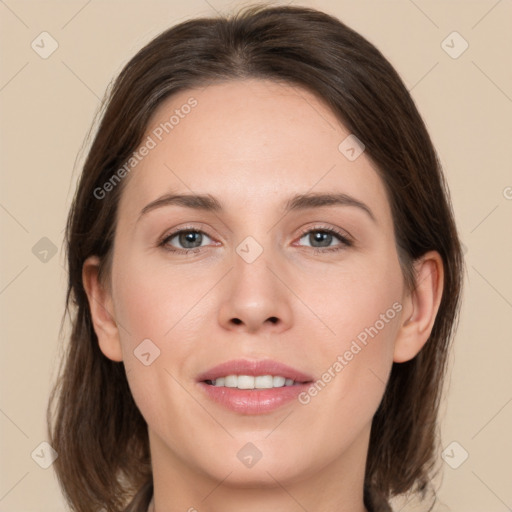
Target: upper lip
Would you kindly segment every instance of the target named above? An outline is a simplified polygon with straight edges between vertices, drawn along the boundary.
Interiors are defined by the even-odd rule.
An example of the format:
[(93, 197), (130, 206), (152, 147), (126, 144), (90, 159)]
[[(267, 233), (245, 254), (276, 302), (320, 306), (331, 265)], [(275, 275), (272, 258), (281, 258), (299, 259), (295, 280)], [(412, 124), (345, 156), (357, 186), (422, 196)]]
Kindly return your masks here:
[(198, 382), (209, 380), (214, 380), (220, 377), (224, 377), (228, 375), (244, 375), (255, 376), (266, 375), (281, 376), (299, 382), (309, 382), (313, 380), (311, 376), (289, 366), (279, 362), (271, 360), (256, 360), (239, 359), (228, 361), (220, 364), (200, 374), (197, 378)]

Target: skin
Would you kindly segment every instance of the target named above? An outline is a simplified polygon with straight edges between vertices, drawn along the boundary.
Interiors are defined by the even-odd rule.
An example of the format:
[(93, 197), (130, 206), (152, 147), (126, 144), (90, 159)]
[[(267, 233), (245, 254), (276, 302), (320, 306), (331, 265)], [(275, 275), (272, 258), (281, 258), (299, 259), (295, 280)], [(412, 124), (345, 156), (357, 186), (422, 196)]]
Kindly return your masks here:
[[(146, 137), (193, 96), (198, 103), (129, 174), (119, 206), (111, 275), (105, 287), (98, 279), (99, 258), (92, 256), (84, 263), (83, 278), (101, 351), (110, 359), (124, 362), (131, 391), (148, 425), (154, 476), (154, 505), (156, 511), (311, 511), (365, 512), (363, 502), (363, 480), (372, 418), (381, 400), (393, 361), (402, 362), (413, 358), (428, 339), (441, 299), (443, 276), (441, 257), (432, 251), (416, 262), (418, 284), (412, 292), (406, 289), (396, 250), (390, 207), (383, 184), (366, 152), (351, 162), (337, 148), (350, 133), (319, 98), (299, 88), (261, 80), (243, 80), (180, 92), (163, 103), (151, 118)], [(402, 308), (307, 405), (294, 401), (270, 413), (253, 416), (230, 411), (206, 398), (195, 381), (198, 374), (218, 364), (234, 358), (278, 360), (320, 379), (363, 329), (373, 325), (396, 301)], [(292, 195), (309, 192), (338, 192), (348, 194), (369, 206), (376, 220), (355, 206), (327, 206), (284, 213), (283, 205)], [(223, 211), (213, 213), (174, 205), (154, 209), (139, 218), (141, 210), (151, 201), (168, 192), (210, 194), (223, 204)], [(205, 233), (195, 241), (201, 250), (180, 255), (158, 246), (158, 240), (176, 229), (192, 227)], [(247, 263), (235, 250), (248, 235), (254, 238), (264, 251), (253, 263)], [(346, 246), (334, 236), (322, 245), (305, 229), (335, 228), (353, 240), (353, 246)], [(160, 356), (146, 367), (133, 352), (148, 337), (160, 349)], [(251, 469), (240, 462), (236, 453), (250, 441), (263, 455)], [(167, 248), (192, 247), (177, 236), (167, 241)], [(324, 247), (342, 247), (339, 252), (319, 252)]]

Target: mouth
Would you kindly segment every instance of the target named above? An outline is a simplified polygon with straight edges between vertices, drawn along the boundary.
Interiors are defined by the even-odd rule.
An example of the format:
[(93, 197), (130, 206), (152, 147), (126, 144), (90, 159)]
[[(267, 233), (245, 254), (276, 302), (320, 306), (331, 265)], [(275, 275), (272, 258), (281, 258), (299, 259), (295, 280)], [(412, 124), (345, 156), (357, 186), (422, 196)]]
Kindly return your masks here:
[(198, 376), (197, 381), (198, 385), (208, 398), (226, 408), (238, 413), (250, 415), (268, 413), (290, 402), (297, 397), (300, 392), (308, 388), (313, 381), (312, 377), (296, 369), (278, 362), (269, 360), (252, 361), (246, 360), (233, 360), (214, 367)]

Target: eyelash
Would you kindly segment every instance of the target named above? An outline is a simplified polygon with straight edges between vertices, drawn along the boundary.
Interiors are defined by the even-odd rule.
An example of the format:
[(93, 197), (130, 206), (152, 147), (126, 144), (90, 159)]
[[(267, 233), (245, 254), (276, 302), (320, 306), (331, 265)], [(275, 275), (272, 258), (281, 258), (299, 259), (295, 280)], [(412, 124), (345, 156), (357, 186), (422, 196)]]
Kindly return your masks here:
[[(335, 236), (341, 243), (333, 247), (322, 248), (310, 247), (313, 249), (322, 253), (337, 252), (353, 245), (353, 242), (345, 235), (334, 228), (328, 228), (321, 226), (316, 226), (313, 228), (308, 228), (300, 233), (299, 240), (309, 233), (315, 232), (326, 233)], [(172, 253), (181, 254), (187, 254), (191, 252), (197, 252), (197, 250), (202, 248), (187, 249), (171, 248), (167, 245), (169, 240), (182, 233), (200, 233), (212, 238), (205, 231), (192, 227), (185, 227), (166, 235), (158, 242), (158, 246)]]

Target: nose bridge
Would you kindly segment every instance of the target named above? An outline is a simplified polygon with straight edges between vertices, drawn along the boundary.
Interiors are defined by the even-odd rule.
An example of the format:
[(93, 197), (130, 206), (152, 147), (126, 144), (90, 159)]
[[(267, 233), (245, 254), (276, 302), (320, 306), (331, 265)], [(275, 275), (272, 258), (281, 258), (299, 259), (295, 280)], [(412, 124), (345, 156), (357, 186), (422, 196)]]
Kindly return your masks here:
[(262, 235), (257, 236), (261, 242), (251, 235), (248, 236), (239, 243), (235, 250), (235, 254), (233, 260), (233, 276), (235, 292), (252, 300), (262, 300), (266, 298), (276, 297), (278, 293), (275, 275), (270, 270), (272, 260), (276, 263), (276, 255), (271, 242), (271, 233), (262, 240)]

